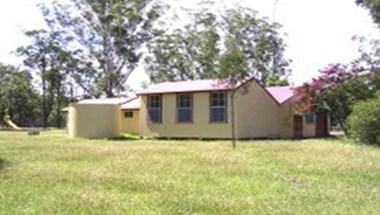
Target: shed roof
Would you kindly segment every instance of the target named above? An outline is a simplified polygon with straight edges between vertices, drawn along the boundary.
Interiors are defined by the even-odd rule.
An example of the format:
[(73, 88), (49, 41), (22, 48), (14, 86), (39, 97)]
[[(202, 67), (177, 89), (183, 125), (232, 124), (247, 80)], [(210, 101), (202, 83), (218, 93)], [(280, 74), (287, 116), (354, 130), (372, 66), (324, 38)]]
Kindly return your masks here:
[(129, 101), (132, 98), (128, 98), (124, 97), (126, 98), (111, 98), (93, 99), (86, 99), (79, 102), (77, 103), (80, 104), (111, 104), (120, 105), (125, 103)]
[(291, 87), (287, 86), (283, 87), (270, 87), (266, 88), (266, 89), (279, 104), (281, 104), (287, 101), (294, 96), (294, 93)]
[(141, 106), (140, 105), (141, 100), (140, 97), (136, 97), (134, 98), (129, 100), (128, 102), (121, 105), (121, 109), (124, 110), (133, 110), (140, 109)]

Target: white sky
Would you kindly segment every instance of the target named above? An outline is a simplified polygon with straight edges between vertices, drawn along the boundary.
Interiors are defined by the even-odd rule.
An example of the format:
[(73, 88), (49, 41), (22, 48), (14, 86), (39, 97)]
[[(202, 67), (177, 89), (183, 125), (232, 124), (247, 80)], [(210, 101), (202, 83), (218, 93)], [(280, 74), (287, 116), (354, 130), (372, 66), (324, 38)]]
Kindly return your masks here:
[[(358, 56), (357, 50), (359, 45), (351, 40), (352, 36), (357, 35), (361, 35), (370, 38), (378, 38), (379, 32), (369, 16), (367, 11), (355, 5), (355, 0), (279, 0), (276, 16), (276, 21), (283, 25), (283, 32), (287, 34), (285, 40), (288, 46), (286, 57), (293, 60), (291, 67), (293, 70), (291, 81), (297, 84), (307, 81), (318, 74), (318, 70), (331, 63), (342, 63), (349, 62)], [(44, 23), (40, 12), (35, 3), (42, 1), (51, 1), (49, 0), (14, 0), (4, 2), (0, 8), (0, 62), (15, 64), (19, 64), (20, 60), (12, 53), (17, 47), (26, 43), (27, 41), (23, 35), (23, 30), (29, 30), (43, 27)], [(237, 2), (241, 5), (250, 7), (258, 11), (260, 16), (272, 17), (275, 0), (216, 0), (221, 7), (222, 4), (231, 5)], [(140, 82), (148, 78), (139, 71), (134, 74), (128, 82), (135, 88), (140, 87)], [(195, 1), (191, 0), (171, 0), (177, 5), (188, 7), (193, 6)]]

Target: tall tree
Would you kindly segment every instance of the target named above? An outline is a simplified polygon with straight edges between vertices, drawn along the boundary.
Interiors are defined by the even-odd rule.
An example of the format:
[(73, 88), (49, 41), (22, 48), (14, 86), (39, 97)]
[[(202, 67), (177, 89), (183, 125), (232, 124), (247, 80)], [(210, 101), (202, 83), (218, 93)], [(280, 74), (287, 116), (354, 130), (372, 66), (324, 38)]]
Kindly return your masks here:
[(239, 45), (235, 39), (235, 38), (230, 35), (225, 39), (225, 41), (226, 51), (222, 54), (220, 60), (219, 67), (216, 74), (215, 72), (216, 77), (221, 77), (224, 79), (228, 79), (233, 81), (235, 79), (240, 79), (244, 80), (244, 79), (247, 74), (247, 60), (242, 49), (239, 46)]
[(146, 64), (151, 78), (153, 82), (199, 79), (203, 79), (212, 77), (239, 80), (254, 76), (265, 85), (270, 74), (275, 74), (283, 78), (289, 73), (288, 69), (289, 61), (284, 57), (285, 45), (279, 33), (280, 25), (271, 23), (265, 19), (257, 17), (256, 12), (248, 8), (238, 7), (224, 11), (220, 14), (207, 11), (202, 11), (192, 14), (191, 24), (163, 34), (153, 43), (149, 47), (150, 56), (146, 59)]
[(155, 36), (154, 24), (162, 12), (160, 3), (154, 0), (70, 0), (70, 4), (64, 4), (56, 0), (51, 7), (46, 6), (42, 6), (42, 10), (47, 24), (56, 31), (63, 31), (69, 36), (73, 38), (73, 45), (68, 48), (77, 49), (78, 58), (82, 63), (81, 71), (83, 72), (87, 82), (86, 91), (97, 97), (103, 94), (110, 98), (121, 93), (125, 88), (125, 83), (127, 79), (137, 66), (141, 56), (141, 50), (146, 42)]
[(218, 76), (225, 77), (236, 80), (241, 80), (253, 76), (263, 84), (266, 85), (268, 78), (272, 73), (282, 77), (286, 76), (290, 71), (288, 68), (289, 60), (284, 57), (285, 45), (283, 40), (279, 32), (280, 25), (276, 23), (270, 23), (267, 19), (257, 17), (257, 12), (251, 9), (242, 7), (238, 7), (227, 10), (223, 16), (223, 30), (225, 34), (226, 42), (230, 44), (233, 43), (233, 46), (226, 44), (225, 47), (228, 53), (228, 48), (238, 49), (244, 57), (244, 69), (237, 71), (232, 70), (226, 71), (220, 70)]
[(153, 82), (172, 81), (178, 81), (200, 79), (210, 78), (211, 72), (215, 69), (220, 52), (219, 47), (220, 36), (217, 31), (217, 22), (216, 15), (208, 12), (196, 12), (191, 15), (192, 19), (192, 23), (185, 25), (183, 29), (182, 28), (176, 29), (172, 32), (167, 32), (163, 31), (159, 37), (150, 44), (148, 46), (149, 55), (145, 58), (146, 68), (150, 77)]
[(26, 35), (30, 37), (32, 41), (30, 45), (17, 48), (17, 53), (24, 58), (24, 64), (32, 70), (40, 78), (40, 82), (42, 97), (42, 120), (44, 128), (49, 125), (49, 117), (52, 112), (56, 113), (54, 119), (56, 127), (61, 127), (63, 117), (61, 113), (62, 107), (67, 104), (66, 90), (67, 79), (68, 75), (74, 71), (72, 54), (65, 51), (63, 49), (71, 40), (71, 38), (67, 38), (62, 32), (50, 32), (43, 30), (36, 31), (32, 31), (26, 32)]

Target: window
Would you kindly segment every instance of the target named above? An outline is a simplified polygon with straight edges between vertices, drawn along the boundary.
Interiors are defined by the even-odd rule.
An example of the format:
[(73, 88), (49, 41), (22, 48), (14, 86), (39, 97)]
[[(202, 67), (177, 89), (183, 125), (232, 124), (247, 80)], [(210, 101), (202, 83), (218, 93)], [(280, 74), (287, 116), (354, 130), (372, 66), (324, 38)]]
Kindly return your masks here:
[(193, 98), (192, 94), (178, 94), (177, 97), (177, 122), (184, 123), (188, 123), (193, 121)]
[(149, 121), (153, 123), (161, 123), (162, 121), (162, 96), (160, 95), (150, 95), (152, 96), (148, 96), (148, 113)]
[(215, 122), (219, 123), (222, 122), (226, 123), (227, 121), (227, 93), (223, 92), (218, 92), (214, 93), (211, 93), (210, 96), (210, 122), (214, 123)]
[(131, 111), (127, 111), (125, 112), (124, 113), (124, 117), (127, 118), (133, 118), (133, 112)]
[(314, 124), (315, 122), (315, 113), (311, 112), (305, 114), (305, 118), (306, 124)]

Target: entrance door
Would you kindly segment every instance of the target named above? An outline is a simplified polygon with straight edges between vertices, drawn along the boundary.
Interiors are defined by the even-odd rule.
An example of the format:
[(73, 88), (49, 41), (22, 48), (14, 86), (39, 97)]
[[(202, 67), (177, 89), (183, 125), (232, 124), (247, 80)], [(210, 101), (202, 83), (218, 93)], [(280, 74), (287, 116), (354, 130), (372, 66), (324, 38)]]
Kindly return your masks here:
[(293, 124), (293, 136), (295, 139), (299, 139), (303, 138), (303, 117), (300, 115), (294, 115)]
[(316, 136), (319, 137), (324, 137), (328, 136), (329, 132), (328, 131), (328, 120), (327, 113), (323, 112), (321, 112), (316, 114)]

